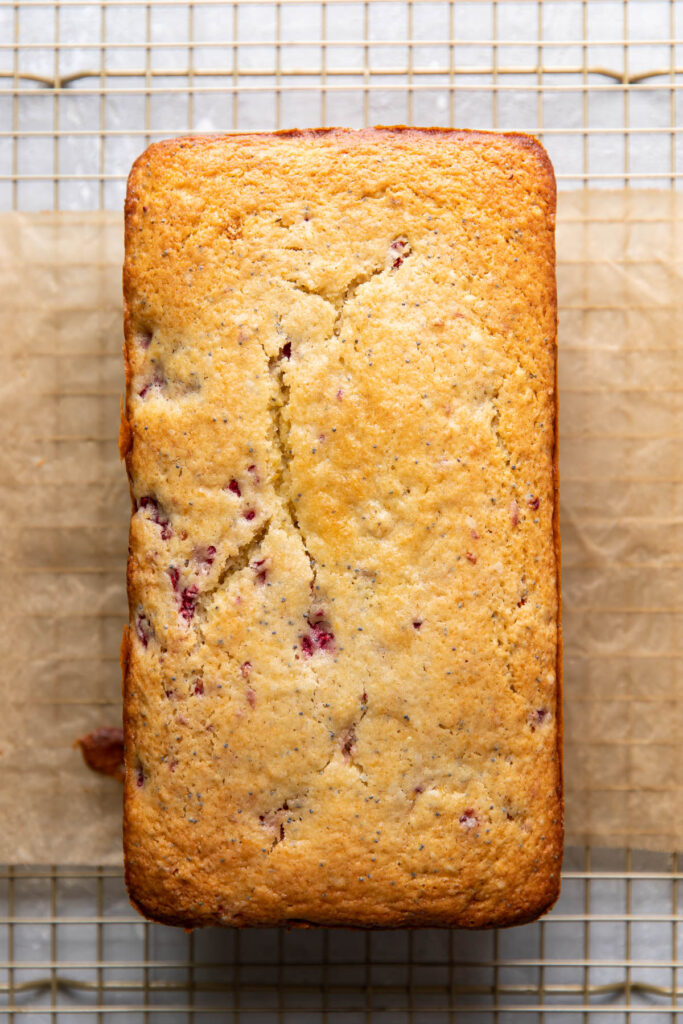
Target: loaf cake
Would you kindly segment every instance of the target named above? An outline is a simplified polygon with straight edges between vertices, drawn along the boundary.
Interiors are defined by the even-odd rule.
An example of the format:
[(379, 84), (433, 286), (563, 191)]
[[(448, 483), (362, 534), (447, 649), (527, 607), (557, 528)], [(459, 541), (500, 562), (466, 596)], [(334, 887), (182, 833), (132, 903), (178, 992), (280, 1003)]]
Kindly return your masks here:
[(128, 182), (124, 279), (126, 395), (120, 439), (132, 493), (128, 574), (130, 621), (123, 643), (126, 760), (124, 840), (127, 884), (134, 904), (151, 919), (181, 925), (501, 926), (534, 919), (558, 894), (562, 846), (556, 428), (555, 182), (543, 147), (524, 135), (393, 128), (357, 131), (329, 130), (175, 140), (152, 145), (135, 163)]

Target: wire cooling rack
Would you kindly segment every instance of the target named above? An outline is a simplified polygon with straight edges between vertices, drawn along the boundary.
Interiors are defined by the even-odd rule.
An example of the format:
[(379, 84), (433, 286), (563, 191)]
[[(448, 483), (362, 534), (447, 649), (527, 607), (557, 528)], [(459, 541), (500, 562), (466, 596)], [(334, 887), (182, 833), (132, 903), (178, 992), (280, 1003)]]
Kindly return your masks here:
[[(134, 0), (89, 3), (82, 0), (0, 0), (0, 210), (121, 208), (127, 168), (148, 142), (175, 134), (332, 124), (407, 123), (526, 130), (539, 135), (552, 156), (560, 187), (680, 187), (683, 179), (683, 5), (677, 0), (538, 0), (463, 2), (317, 2)], [(0, 1020), (57, 1021), (237, 1021), (354, 1024), (375, 1019), (394, 1022), (513, 1021), (683, 1021), (683, 918), (679, 893), (683, 876), (677, 855), (585, 849), (567, 851), (561, 901), (545, 921), (505, 932), (477, 933), (438, 931), (361, 933), (342, 930), (208, 930), (191, 935), (143, 922), (128, 905), (120, 871), (108, 868), (5, 868), (0, 871)]]
[(452, 930), (377, 932), (319, 929), (206, 930), (187, 935), (177, 930), (142, 922), (128, 904), (119, 871), (112, 869), (9, 869), (0, 874), (0, 890), (6, 906), (0, 950), (1, 990), (10, 1020), (81, 1020), (245, 1021), (271, 1024), (304, 1020), (354, 1024), (375, 1019), (397, 1024), (560, 1020), (566, 1022), (677, 1021), (683, 1012), (678, 972), (681, 968), (679, 884), (683, 879), (675, 856), (571, 849), (566, 856), (561, 901), (544, 921), (508, 931), (471, 933)]

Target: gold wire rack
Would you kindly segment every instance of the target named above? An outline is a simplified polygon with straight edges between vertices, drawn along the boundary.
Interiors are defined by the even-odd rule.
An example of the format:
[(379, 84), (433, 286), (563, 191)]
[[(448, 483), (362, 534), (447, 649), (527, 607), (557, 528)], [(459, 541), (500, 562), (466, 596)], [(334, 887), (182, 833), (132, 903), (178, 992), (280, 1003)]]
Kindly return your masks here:
[[(335, 124), (407, 123), (526, 130), (538, 135), (551, 153), (560, 187), (680, 188), (683, 172), (683, 5), (679, 0), (351, 0), (245, 0), (228, 4), (219, 0), (0, 0), (0, 210), (120, 210), (127, 171), (134, 157), (152, 140), (178, 134)], [(561, 902), (543, 922), (501, 933), (298, 931), (207, 931), (190, 935), (143, 922), (129, 906), (118, 868), (6, 867), (0, 871), (0, 1021), (113, 1020), (316, 1022), (352, 1024), (375, 1019), (395, 1022), (512, 1021), (683, 1021), (683, 917), (680, 895), (683, 872), (678, 855), (584, 848), (567, 851)], [(115, 651), (99, 659), (102, 671), (115, 671)]]

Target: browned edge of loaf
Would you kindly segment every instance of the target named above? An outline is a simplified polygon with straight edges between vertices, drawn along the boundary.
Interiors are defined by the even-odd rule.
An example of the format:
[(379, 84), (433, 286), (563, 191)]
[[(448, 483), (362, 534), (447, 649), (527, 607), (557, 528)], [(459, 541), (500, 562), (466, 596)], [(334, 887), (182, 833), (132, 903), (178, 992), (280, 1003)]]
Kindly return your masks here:
[[(149, 146), (135, 161), (128, 176), (124, 212), (126, 254), (131, 223), (138, 201), (137, 182), (139, 173), (156, 157), (169, 158), (176, 150), (191, 147), (200, 149), (222, 139), (243, 143), (269, 140), (342, 136), (347, 141), (362, 140), (381, 134), (420, 137), (446, 137), (484, 145), (491, 140), (504, 138), (512, 145), (535, 152), (546, 178), (545, 186), (551, 218), (554, 226), (557, 206), (557, 188), (553, 166), (543, 145), (534, 137), (525, 133), (397, 125), (379, 126), (355, 130), (337, 127), (306, 129), (287, 129), (271, 132), (225, 133), (197, 136), (190, 135), (158, 141)], [(558, 761), (557, 813), (558, 819), (556, 850), (558, 871), (540, 886), (536, 903), (528, 903), (525, 913), (514, 908), (493, 918), (481, 912), (457, 923), (459, 928), (480, 929), (506, 927), (530, 923), (549, 911), (559, 898), (561, 885), (560, 872), (564, 834), (563, 759), (563, 655), (559, 486), (557, 310), (557, 292), (553, 289), (554, 410), (553, 481), (553, 538), (556, 561), (557, 598), (556, 729)], [(127, 344), (132, 335), (128, 298), (130, 285), (125, 259), (123, 274), (125, 399), (121, 404), (119, 451), (128, 471), (132, 509), (135, 510), (129, 459), (134, 439), (129, 409), (131, 369), (127, 354)], [(125, 880), (131, 904), (147, 919), (188, 929), (187, 919), (168, 914), (168, 908), (149, 892), (142, 893), (131, 876), (126, 861)], [(128, 712), (128, 668), (131, 639), (129, 625), (123, 629), (121, 652), (124, 743), (133, 733), (133, 723)], [(362, 929), (395, 927), (406, 928), (421, 927), (384, 918), (378, 907), (378, 923), (372, 926), (362, 925)], [(317, 922), (289, 919), (281, 923), (289, 927), (318, 927)], [(126, 781), (124, 788), (124, 819), (123, 836), (124, 850), (126, 843), (126, 807), (128, 803), (130, 782)], [(429, 927), (453, 927), (451, 922), (433, 921)], [(359, 927), (354, 921), (338, 921), (337, 927)], [(552, 235), (552, 265), (555, 266), (555, 239)]]

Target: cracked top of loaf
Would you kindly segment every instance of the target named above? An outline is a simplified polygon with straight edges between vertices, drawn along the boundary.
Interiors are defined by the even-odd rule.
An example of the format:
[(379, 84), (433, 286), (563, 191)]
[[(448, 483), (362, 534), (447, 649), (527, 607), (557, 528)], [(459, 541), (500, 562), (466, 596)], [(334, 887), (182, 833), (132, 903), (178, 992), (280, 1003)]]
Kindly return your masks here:
[(556, 304), (554, 270), (555, 183), (542, 147), (526, 136), (430, 130), (378, 129), (183, 139), (152, 145), (133, 166), (126, 201), (125, 320), (127, 395), (121, 437), (133, 498), (128, 573), (130, 624), (123, 645), (126, 738), (125, 847), (127, 880), (134, 903), (151, 918), (181, 924), (501, 925), (534, 918), (558, 893), (562, 838), (558, 650), (558, 568), (555, 451)]

